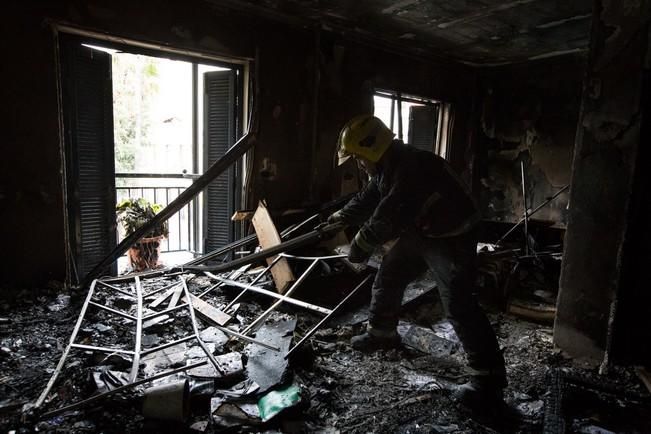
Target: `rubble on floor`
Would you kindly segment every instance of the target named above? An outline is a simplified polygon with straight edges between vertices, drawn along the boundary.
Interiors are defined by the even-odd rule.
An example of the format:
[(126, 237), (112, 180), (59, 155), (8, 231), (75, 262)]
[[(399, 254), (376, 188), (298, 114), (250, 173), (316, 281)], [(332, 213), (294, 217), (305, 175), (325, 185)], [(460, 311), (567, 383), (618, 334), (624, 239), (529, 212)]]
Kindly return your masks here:
[[(272, 370), (256, 375), (256, 364), (275, 352), (250, 343), (229, 339), (214, 326), (199, 317), (202, 338), (217, 356), (228, 355), (222, 366), (233, 364), (232, 375), (225, 379), (213, 372), (187, 371), (53, 417), (40, 419), (34, 414), (20, 411), (26, 403), (33, 403), (45, 386), (70, 335), (78, 313), (79, 301), (53, 294), (32, 300), (26, 295), (16, 302), (2, 304), (2, 316), (10, 320), (1, 324), (0, 426), (7, 431), (25, 432), (40, 431), (102, 432), (152, 432), (171, 431), (204, 432), (237, 431), (326, 432), (540, 432), (545, 424), (550, 391), (550, 380), (561, 368), (565, 375), (603, 383), (607, 381), (627, 390), (629, 395), (598, 395), (590, 413), (580, 406), (569, 406), (562, 423), (578, 432), (607, 432), (612, 429), (607, 409), (634, 409), (625, 415), (637, 421), (637, 426), (648, 427), (650, 413), (639, 410), (648, 407), (648, 391), (632, 370), (612, 370), (604, 377), (591, 370), (577, 367), (553, 350), (551, 327), (527, 322), (506, 314), (494, 313), (489, 315), (505, 352), (509, 382), (505, 397), (514, 413), (499, 420), (478, 420), (450, 399), (450, 388), (466, 379), (463, 352), (450, 325), (441, 316), (436, 296), (422, 298), (418, 309), (404, 310), (400, 326), (403, 348), (364, 355), (351, 349), (348, 339), (363, 329), (363, 323), (344, 324), (326, 323), (286, 365), (281, 356)], [(123, 383), (131, 365), (127, 356), (79, 351), (71, 354), (63, 374), (45, 406), (75, 401)], [(270, 316), (255, 337), (276, 336), (264, 341), (287, 349), (322, 317), (287, 304)], [(134, 336), (125, 319), (100, 310), (81, 329), (84, 342), (122, 342), (126, 349)], [(196, 343), (186, 342), (162, 351), (158, 358), (141, 360), (142, 374), (153, 375), (164, 368), (183, 366), (205, 356)], [(181, 309), (173, 317), (152, 326), (144, 333), (143, 346), (154, 346), (183, 337), (189, 314)], [(331, 286), (341, 278), (341, 269), (332, 275), (319, 275), (305, 281), (301, 296), (313, 302), (340, 298), (341, 293), (351, 289)], [(247, 294), (234, 317), (233, 327), (243, 327), (253, 321), (269, 306), (269, 301), (256, 294)], [(179, 383), (183, 385), (168, 391), (180, 406), (176, 411), (155, 409), (142, 408), (153, 388)], [(240, 291), (234, 287), (209, 292), (205, 300), (215, 307), (226, 307)], [(199, 277), (189, 281), (190, 292), (200, 294), (214, 283), (208, 278)], [(364, 295), (352, 300), (347, 312), (364, 309)], [(107, 304), (119, 305), (120, 294), (103, 299)], [(161, 276), (159, 286), (170, 285), (167, 278)], [(424, 311), (429, 311), (430, 324), (424, 324)], [(346, 276), (346, 282), (360, 276)]]
[[(408, 286), (401, 304), (401, 318), (398, 329), (403, 345), (396, 349), (365, 354), (352, 350), (349, 339), (364, 330), (377, 258), (364, 267), (351, 267), (343, 254), (332, 254), (332, 247), (314, 245), (324, 234), (315, 230), (287, 242), (295, 249), (291, 255), (281, 249), (292, 228), (271, 237), (267, 249), (230, 262), (219, 261), (230, 250), (256, 241), (253, 235), (174, 269), (159, 270), (154, 273), (94, 281), (84, 296), (62, 294), (61, 287), (34, 298), (27, 291), (0, 303), (0, 427), (9, 432), (295, 432), (382, 432), (427, 433), (560, 432), (605, 433), (624, 426), (630, 432), (651, 432), (651, 417), (647, 370), (612, 368), (605, 375), (575, 364), (553, 348), (551, 324), (558, 256), (555, 252), (524, 257), (517, 248), (486, 246), (480, 252), (480, 297), (494, 309), (488, 314), (504, 352), (509, 383), (505, 393), (505, 407), (472, 413), (451, 399), (451, 390), (468, 379), (463, 349), (450, 323), (444, 320), (433, 277), (427, 274)], [(258, 235), (275, 231), (267, 218)], [(283, 274), (271, 272), (276, 263), (283, 263)], [(216, 266), (203, 266), (210, 259)]]

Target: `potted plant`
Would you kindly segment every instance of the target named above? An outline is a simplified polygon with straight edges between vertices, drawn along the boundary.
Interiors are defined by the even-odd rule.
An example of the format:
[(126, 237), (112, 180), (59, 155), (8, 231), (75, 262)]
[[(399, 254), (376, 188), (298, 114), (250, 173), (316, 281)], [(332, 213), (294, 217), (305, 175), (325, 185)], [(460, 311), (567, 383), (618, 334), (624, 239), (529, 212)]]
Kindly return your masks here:
[[(166, 221), (157, 225), (129, 249), (128, 254), (129, 261), (131, 266), (134, 271), (141, 271), (160, 267), (159, 260), (161, 241), (168, 236), (169, 232), (168, 222)], [(158, 204), (153, 204), (146, 199), (142, 198), (129, 198), (122, 201), (116, 205), (116, 210), (117, 220), (123, 231), (124, 237), (128, 236), (134, 232), (141, 226), (154, 217), (163, 207)]]

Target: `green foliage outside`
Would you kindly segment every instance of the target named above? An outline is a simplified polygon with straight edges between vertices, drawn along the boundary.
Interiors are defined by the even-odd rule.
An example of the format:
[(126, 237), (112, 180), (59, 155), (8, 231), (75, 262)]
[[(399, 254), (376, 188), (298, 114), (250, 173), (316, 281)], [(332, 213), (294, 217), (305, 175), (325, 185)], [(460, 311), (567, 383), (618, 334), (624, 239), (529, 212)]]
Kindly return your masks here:
[[(146, 199), (142, 198), (130, 198), (122, 201), (116, 205), (117, 220), (124, 230), (126, 237), (138, 229), (138, 228), (151, 219), (162, 210), (163, 206), (159, 204), (153, 204)], [(167, 237), (169, 233), (169, 226), (167, 221), (157, 225), (143, 237), (155, 237), (162, 236)]]
[(150, 132), (151, 122), (150, 113), (159, 91), (159, 86), (156, 79), (158, 76), (157, 59), (144, 56), (125, 54), (115, 54), (112, 61), (114, 122), (115, 156), (115, 172), (134, 172), (136, 162), (136, 150), (141, 147), (151, 146)]

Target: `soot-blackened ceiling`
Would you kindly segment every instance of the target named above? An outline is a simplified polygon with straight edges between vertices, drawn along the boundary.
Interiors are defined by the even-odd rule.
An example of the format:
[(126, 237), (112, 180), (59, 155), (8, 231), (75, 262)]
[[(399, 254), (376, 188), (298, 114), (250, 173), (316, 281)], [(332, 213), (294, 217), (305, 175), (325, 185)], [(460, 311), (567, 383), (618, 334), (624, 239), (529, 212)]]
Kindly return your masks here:
[(519, 62), (584, 50), (588, 46), (592, 1), (588, 0), (458, 0), (451, 1), (415, 0), (226, 0), (206, 0), (215, 6), (230, 7), (299, 25), (319, 24), (323, 28), (355, 38), (424, 56), (450, 58), (469, 64), (484, 65)]

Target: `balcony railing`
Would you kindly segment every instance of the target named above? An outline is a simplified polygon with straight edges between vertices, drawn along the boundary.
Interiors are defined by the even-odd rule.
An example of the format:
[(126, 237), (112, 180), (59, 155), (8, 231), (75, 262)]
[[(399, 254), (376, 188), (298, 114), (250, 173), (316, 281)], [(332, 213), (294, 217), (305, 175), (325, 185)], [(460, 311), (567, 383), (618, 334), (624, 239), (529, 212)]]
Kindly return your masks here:
[[(116, 174), (116, 197), (118, 202), (128, 198), (145, 198), (151, 202), (166, 206), (180, 195), (190, 184), (195, 175), (128, 173)], [(198, 207), (195, 198), (182, 208), (169, 219), (169, 236), (161, 244), (161, 252), (195, 251), (196, 241), (198, 234)]]

